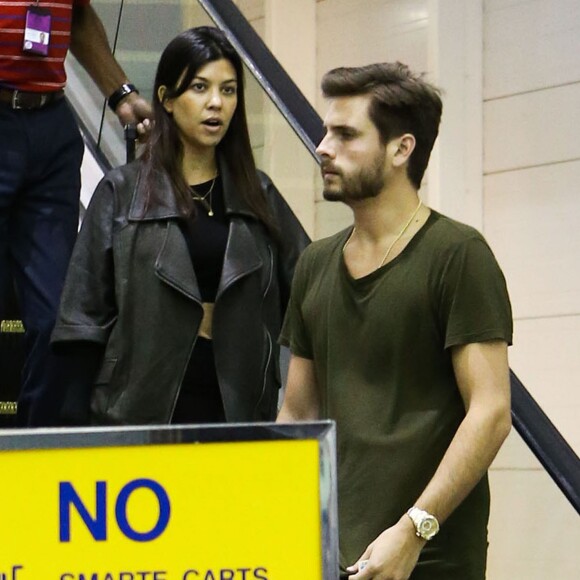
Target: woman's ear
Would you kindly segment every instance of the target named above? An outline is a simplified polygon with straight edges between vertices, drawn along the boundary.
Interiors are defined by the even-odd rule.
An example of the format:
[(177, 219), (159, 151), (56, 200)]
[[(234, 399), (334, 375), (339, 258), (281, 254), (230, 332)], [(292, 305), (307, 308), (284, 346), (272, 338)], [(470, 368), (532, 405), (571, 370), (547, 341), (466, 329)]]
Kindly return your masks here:
[(162, 85), (158, 87), (157, 95), (158, 99), (166, 111), (171, 115), (173, 111), (173, 99), (168, 99), (164, 101), (164, 99), (167, 89), (166, 85)]

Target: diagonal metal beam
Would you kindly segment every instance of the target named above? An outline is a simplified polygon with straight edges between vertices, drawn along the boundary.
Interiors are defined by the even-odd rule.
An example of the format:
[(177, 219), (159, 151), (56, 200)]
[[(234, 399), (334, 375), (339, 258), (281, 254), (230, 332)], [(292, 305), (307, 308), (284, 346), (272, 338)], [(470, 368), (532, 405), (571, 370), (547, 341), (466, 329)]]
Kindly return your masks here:
[(530, 394), (512, 370), (510, 374), (512, 401), (512, 418), (514, 426), (522, 438), (576, 510), (580, 514), (580, 460), (573, 450)]

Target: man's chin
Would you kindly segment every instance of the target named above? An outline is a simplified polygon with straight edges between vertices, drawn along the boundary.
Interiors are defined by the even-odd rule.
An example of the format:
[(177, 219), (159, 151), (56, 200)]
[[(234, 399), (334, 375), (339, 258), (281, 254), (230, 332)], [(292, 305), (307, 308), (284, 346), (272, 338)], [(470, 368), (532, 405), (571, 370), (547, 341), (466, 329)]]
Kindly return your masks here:
[(323, 192), (323, 198), (328, 201), (343, 201), (344, 197), (342, 191), (324, 189)]

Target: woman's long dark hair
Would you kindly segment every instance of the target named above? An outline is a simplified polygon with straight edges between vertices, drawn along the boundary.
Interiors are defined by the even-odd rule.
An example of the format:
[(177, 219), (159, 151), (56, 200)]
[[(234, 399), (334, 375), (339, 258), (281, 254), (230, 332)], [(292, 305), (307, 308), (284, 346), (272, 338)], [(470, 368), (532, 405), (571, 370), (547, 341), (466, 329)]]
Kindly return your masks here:
[(164, 100), (178, 97), (188, 89), (200, 68), (213, 61), (225, 59), (231, 63), (237, 74), (237, 105), (226, 134), (216, 148), (216, 153), (225, 160), (236, 187), (236, 192), (263, 223), (272, 231), (276, 230), (271, 218), (266, 199), (257, 174), (249, 137), (245, 107), (243, 66), (239, 56), (221, 31), (213, 27), (201, 26), (184, 31), (171, 41), (161, 55), (156, 74), (153, 92), (154, 123), (142, 157), (143, 165), (143, 179), (146, 190), (146, 207), (160, 203), (155, 191), (155, 184), (160, 173), (167, 174), (172, 184), (177, 203), (184, 216), (190, 215), (195, 212), (190, 190), (182, 174), (183, 147), (176, 124), (159, 99), (158, 92), (160, 86), (167, 86)]

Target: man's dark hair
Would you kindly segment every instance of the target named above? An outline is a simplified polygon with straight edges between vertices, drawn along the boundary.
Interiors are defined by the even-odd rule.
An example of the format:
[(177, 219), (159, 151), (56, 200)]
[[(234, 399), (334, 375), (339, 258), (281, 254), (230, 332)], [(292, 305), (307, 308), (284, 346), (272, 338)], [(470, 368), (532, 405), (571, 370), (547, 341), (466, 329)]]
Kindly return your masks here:
[(422, 75), (415, 74), (405, 65), (399, 62), (373, 64), (361, 67), (342, 67), (334, 69), (325, 74), (322, 80), (322, 90), (325, 97), (338, 97), (362, 95), (370, 95), (369, 117), (377, 128), (383, 144), (406, 133), (414, 134), (416, 146), (409, 160), (408, 175), (414, 186), (419, 189), (438, 131), (442, 110), (442, 104), (439, 90), (423, 79)]

